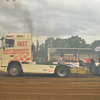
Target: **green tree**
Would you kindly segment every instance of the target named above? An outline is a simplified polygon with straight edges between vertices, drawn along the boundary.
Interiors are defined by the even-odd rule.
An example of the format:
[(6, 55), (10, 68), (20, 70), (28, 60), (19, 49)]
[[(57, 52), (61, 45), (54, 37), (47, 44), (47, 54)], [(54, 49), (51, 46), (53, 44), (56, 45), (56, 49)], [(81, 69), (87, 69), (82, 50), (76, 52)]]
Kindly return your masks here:
[(40, 48), (38, 52), (38, 57), (42, 58), (46, 58), (46, 53), (47, 55), (46, 51), (46, 48), (44, 43), (43, 43), (38, 47)]
[(53, 42), (53, 45), (52, 43), (53, 47), (60, 48), (65, 48), (66, 44), (66, 43), (65, 39), (56, 38)]
[(37, 43), (36, 50), (38, 54), (39, 45), (39, 42), (37, 38)]
[(92, 43), (92, 47), (94, 50), (95, 47), (100, 46), (100, 40), (96, 40)]
[(51, 38), (47, 38), (45, 41), (45, 45), (48, 49), (49, 48), (53, 47), (53, 44), (55, 39), (53, 37)]
[(80, 38), (81, 37), (75, 36), (70, 37), (72, 38), (68, 38), (67, 42), (67, 46), (70, 48), (86, 48), (87, 46), (85, 40)]
[(86, 44), (87, 49), (88, 48), (92, 48), (92, 45), (90, 44)]

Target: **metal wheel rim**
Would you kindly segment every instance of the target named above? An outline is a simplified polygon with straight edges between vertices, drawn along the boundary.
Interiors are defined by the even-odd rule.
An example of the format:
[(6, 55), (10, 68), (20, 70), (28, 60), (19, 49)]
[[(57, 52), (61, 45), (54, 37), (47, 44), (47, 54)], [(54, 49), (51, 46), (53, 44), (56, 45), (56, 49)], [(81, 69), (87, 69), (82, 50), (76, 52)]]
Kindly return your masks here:
[(10, 70), (10, 72), (12, 75), (16, 75), (18, 73), (18, 69), (16, 67), (12, 67)]
[(60, 76), (64, 76), (66, 74), (66, 70), (64, 68), (60, 68), (58, 71), (58, 73)]

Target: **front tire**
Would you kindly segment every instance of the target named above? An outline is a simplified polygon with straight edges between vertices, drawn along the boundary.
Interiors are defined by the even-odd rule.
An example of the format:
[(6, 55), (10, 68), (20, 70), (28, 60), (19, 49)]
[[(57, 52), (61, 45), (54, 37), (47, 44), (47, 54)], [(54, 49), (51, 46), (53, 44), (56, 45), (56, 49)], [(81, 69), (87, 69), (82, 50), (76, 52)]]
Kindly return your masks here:
[(21, 74), (21, 70), (19, 66), (15, 64), (14, 64), (10, 66), (8, 70), (8, 72), (10, 76), (15, 77), (19, 76)]
[(68, 69), (64, 66), (58, 66), (55, 71), (55, 75), (60, 78), (64, 78), (68, 76)]

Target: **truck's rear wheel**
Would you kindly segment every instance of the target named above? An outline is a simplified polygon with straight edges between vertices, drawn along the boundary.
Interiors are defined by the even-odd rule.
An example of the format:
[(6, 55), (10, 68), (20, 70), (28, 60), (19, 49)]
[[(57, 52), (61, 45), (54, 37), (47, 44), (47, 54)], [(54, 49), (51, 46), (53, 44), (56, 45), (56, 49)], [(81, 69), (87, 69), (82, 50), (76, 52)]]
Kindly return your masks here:
[(56, 68), (55, 73), (56, 76), (62, 78), (64, 78), (68, 76), (68, 69), (64, 66), (60, 66)]
[(20, 67), (18, 65), (14, 64), (10, 66), (8, 70), (9, 75), (13, 77), (16, 77), (20, 75), (21, 71)]

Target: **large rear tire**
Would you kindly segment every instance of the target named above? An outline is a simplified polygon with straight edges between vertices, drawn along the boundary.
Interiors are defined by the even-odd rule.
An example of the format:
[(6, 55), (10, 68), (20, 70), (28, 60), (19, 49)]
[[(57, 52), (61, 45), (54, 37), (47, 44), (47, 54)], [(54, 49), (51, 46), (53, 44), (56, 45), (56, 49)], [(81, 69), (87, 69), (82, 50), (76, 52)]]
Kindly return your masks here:
[(15, 64), (14, 64), (10, 66), (8, 70), (8, 72), (10, 76), (15, 77), (19, 76), (21, 74), (21, 70), (19, 66)]
[(64, 78), (68, 76), (68, 69), (64, 66), (58, 66), (55, 71), (55, 75), (60, 78)]

